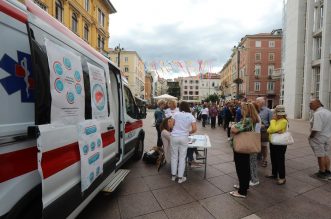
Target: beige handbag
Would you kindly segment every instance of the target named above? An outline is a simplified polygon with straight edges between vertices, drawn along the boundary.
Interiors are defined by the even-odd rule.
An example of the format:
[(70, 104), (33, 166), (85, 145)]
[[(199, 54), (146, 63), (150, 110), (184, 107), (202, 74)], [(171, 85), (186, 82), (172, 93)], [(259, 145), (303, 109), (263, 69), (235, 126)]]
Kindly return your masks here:
[(246, 132), (241, 132), (235, 135), (233, 139), (233, 143), (234, 151), (238, 153), (246, 154), (259, 153), (261, 150), (261, 134), (253, 131), (250, 131)]

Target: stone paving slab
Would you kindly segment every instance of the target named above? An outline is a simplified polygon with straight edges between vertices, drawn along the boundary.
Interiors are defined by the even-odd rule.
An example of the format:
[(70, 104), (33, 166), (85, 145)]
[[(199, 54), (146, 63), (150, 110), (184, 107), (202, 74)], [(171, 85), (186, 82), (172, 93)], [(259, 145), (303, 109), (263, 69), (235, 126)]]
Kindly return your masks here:
[[(181, 185), (170, 180), (170, 164), (166, 164), (158, 173), (155, 166), (146, 164), (141, 161), (136, 162), (130, 161), (122, 167), (132, 170), (114, 193), (109, 194), (99, 193), (77, 218), (116, 219), (134, 218), (145, 219), (185, 218), (224, 218), (228, 219), (237, 218), (255, 219), (260, 218), (282, 218), (286, 219), (299, 218), (331, 218), (331, 182), (319, 180), (310, 176), (318, 170), (317, 161), (309, 145), (307, 138), (309, 131), (309, 122), (300, 120), (290, 120), (290, 129), (295, 140), (295, 144), (288, 146), (286, 154), (286, 165), (287, 183), (279, 187), (274, 180), (264, 178), (263, 176), (271, 173), (270, 158), (266, 168), (258, 166), (258, 173), (260, 180), (260, 185), (250, 188), (246, 199), (232, 198), (228, 193), (233, 190), (233, 185), (238, 183), (233, 160), (233, 152), (227, 140), (226, 132), (220, 126), (212, 130), (208, 124), (204, 129), (198, 121), (198, 134), (208, 134), (210, 138), (213, 148), (208, 150), (207, 173), (207, 179), (203, 180), (203, 168), (194, 168), (187, 172), (188, 180)], [(152, 126), (153, 112), (149, 111), (143, 126), (146, 132), (145, 151), (156, 145), (156, 129)]]

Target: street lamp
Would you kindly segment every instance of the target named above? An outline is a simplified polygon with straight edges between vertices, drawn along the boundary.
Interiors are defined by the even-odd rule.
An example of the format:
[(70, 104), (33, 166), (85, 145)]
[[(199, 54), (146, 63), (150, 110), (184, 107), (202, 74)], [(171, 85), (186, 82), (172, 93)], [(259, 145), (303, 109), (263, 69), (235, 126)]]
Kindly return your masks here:
[(118, 47), (117, 45), (114, 50), (117, 52), (118, 52), (118, 66), (120, 69), (120, 55), (121, 51), (125, 50), (123, 49), (125, 48), (121, 48), (119, 43)]
[(234, 81), (234, 83), (238, 84), (237, 85), (236, 92), (236, 99), (239, 99), (239, 87), (241, 83), (242, 85), (243, 81), (240, 77), (240, 71), (239, 73), (240, 65), (240, 50), (242, 50), (246, 48), (243, 46), (234, 46), (233, 50), (237, 51), (237, 77)]

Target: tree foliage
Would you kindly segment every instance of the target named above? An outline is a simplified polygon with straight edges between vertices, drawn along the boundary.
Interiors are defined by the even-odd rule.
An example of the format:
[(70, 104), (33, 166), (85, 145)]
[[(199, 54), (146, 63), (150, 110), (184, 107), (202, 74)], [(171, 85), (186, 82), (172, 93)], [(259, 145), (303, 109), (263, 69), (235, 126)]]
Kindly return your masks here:
[(208, 102), (218, 102), (220, 98), (219, 97), (216, 93), (210, 95), (203, 101)]

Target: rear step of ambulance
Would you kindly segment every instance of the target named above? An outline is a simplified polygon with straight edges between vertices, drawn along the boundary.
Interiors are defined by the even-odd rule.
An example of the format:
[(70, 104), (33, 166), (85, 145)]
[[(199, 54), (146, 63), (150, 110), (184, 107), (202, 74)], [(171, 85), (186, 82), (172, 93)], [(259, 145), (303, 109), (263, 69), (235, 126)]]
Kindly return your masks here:
[(107, 192), (111, 193), (111, 192), (115, 191), (115, 190), (119, 184), (123, 181), (125, 177), (129, 174), (130, 170), (124, 169), (119, 169), (115, 174), (114, 178), (110, 181), (110, 182), (103, 190), (103, 192)]

